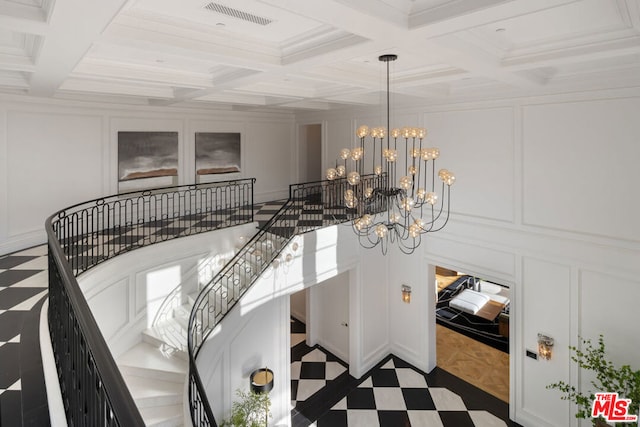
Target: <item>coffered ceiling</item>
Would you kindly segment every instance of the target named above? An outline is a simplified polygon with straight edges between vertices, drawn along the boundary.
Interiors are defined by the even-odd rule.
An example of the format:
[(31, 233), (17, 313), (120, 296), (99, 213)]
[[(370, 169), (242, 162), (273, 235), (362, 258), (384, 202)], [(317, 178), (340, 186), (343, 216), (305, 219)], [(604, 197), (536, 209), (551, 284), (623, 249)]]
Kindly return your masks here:
[(385, 68), (377, 59), (380, 54), (395, 53), (400, 57), (391, 66), (392, 91), (405, 99), (433, 102), (635, 86), (640, 84), (640, 0), (184, 0), (0, 0), (0, 93), (26, 93), (34, 96), (81, 99), (115, 99), (126, 102), (156, 105), (179, 105), (198, 103), (221, 103), (238, 108), (328, 109), (348, 105), (379, 104)]

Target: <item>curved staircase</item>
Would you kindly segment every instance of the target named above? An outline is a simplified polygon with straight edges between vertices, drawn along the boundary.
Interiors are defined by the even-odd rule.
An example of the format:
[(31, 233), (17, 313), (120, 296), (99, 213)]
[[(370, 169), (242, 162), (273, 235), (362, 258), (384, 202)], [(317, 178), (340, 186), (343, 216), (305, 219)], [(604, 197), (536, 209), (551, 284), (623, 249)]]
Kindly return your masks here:
[(160, 347), (145, 342), (141, 342), (130, 349), (116, 360), (119, 368), (146, 425), (167, 427), (174, 426), (180, 426), (184, 424), (184, 407), (185, 385), (188, 372), (188, 365), (187, 361), (175, 355), (163, 352)]
[(222, 254), (211, 254), (185, 275), (183, 280), (164, 300), (155, 316), (152, 326), (143, 331), (141, 335), (141, 342), (132, 347), (115, 360), (146, 425), (150, 426), (167, 427), (181, 426), (185, 424), (185, 409), (186, 381), (188, 373), (187, 332), (190, 313), (198, 293), (246, 243), (248, 237), (240, 236), (233, 251)]
[[(271, 238), (261, 240), (247, 248), (248, 238), (240, 238), (233, 254), (213, 254), (185, 276), (184, 282), (189, 281), (189, 275), (198, 274), (198, 289), (185, 295), (183, 291), (186, 286), (178, 285), (165, 299), (151, 327), (142, 332), (141, 341), (115, 360), (140, 412), (146, 425), (168, 427), (190, 424), (188, 413), (185, 409), (186, 383), (188, 371), (187, 334), (190, 313), (200, 288), (210, 282), (232, 258), (234, 267), (223, 275), (225, 287), (217, 292), (209, 295), (212, 304), (226, 304), (232, 300), (238, 287), (250, 280), (254, 280), (258, 273), (259, 261), (268, 253), (281, 252), (283, 239), (279, 236), (273, 234)], [(243, 251), (244, 257), (236, 258), (237, 251)]]
[[(117, 359), (117, 363), (146, 424), (156, 426), (176, 426), (184, 423), (198, 425), (217, 425), (205, 394), (195, 363), (197, 354), (211, 332), (264, 272), (294, 258), (291, 253), (285, 253), (285, 249), (296, 235), (350, 220), (354, 213), (335, 202), (342, 200), (341, 194), (346, 186), (339, 183), (321, 181), (316, 183), (291, 185), (289, 200), (252, 238), (237, 247), (237, 252), (228, 261), (209, 266), (209, 270), (202, 276), (208, 278), (198, 294), (184, 294), (181, 289), (171, 293), (164, 302), (153, 326), (142, 333), (142, 341)], [(385, 177), (364, 177), (364, 179), (380, 180)], [(290, 250), (297, 251), (297, 243), (292, 243)]]

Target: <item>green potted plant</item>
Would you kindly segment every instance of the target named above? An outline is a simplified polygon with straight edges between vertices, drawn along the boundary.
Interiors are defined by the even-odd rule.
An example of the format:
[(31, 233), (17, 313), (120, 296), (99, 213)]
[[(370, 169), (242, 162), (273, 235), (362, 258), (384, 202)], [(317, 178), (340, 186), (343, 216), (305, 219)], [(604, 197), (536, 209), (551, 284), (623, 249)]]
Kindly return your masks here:
[(223, 421), (220, 427), (267, 427), (267, 420), (270, 415), (269, 410), (271, 403), (268, 393), (256, 393), (252, 391), (244, 391), (239, 389), (235, 392), (239, 399), (233, 402), (230, 418)]
[[(564, 393), (561, 400), (569, 400), (576, 404), (578, 409), (574, 417), (585, 419), (591, 418), (593, 401), (596, 399), (595, 392), (617, 392), (620, 399), (628, 399), (632, 400), (627, 409), (628, 415), (638, 415), (640, 405), (640, 370), (633, 371), (629, 365), (624, 365), (618, 368), (606, 357), (604, 338), (600, 334), (597, 345), (592, 344), (591, 340), (580, 337), (583, 350), (573, 346), (568, 347), (573, 353), (571, 358), (581, 369), (593, 371), (596, 378), (590, 382), (595, 391), (590, 390), (586, 394), (576, 389), (576, 387), (561, 381), (548, 385), (547, 389), (556, 389)], [(593, 425), (599, 427), (608, 425), (603, 417), (593, 418)], [(616, 423), (616, 426), (638, 426), (637, 422), (631, 423)]]

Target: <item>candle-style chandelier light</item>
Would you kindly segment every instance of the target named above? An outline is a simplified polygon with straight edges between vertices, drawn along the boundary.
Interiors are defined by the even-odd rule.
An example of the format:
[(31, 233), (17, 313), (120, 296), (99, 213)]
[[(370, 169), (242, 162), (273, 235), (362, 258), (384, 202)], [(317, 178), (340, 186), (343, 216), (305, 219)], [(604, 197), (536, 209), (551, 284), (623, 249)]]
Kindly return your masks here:
[[(342, 203), (355, 214), (352, 225), (363, 247), (370, 248), (380, 245), (385, 255), (390, 243), (396, 243), (403, 253), (410, 254), (419, 246), (423, 234), (441, 230), (448, 222), (450, 211), (450, 189), (455, 180), (454, 174), (446, 169), (440, 169), (437, 174), (442, 183), (440, 193), (436, 192), (436, 160), (439, 156), (439, 149), (422, 145), (428, 131), (423, 128), (409, 127), (390, 129), (390, 112), (389, 63), (397, 59), (397, 55), (388, 54), (378, 57), (379, 61), (386, 63), (386, 103), (387, 127), (359, 126), (356, 132), (360, 144), (352, 149), (345, 148), (341, 150), (336, 167), (327, 169), (326, 176), (328, 180), (346, 179), (348, 186), (342, 193)], [(366, 142), (367, 137), (372, 138), (372, 145)], [(398, 157), (404, 153), (404, 162)]]

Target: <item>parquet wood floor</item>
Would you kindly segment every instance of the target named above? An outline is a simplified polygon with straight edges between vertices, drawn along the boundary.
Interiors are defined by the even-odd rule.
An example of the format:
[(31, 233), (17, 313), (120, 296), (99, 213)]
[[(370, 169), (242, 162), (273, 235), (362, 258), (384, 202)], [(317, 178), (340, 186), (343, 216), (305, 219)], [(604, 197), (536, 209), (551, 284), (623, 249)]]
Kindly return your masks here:
[(436, 325), (437, 366), (470, 383), (484, 391), (508, 403), (509, 399), (509, 355), (440, 325)]

